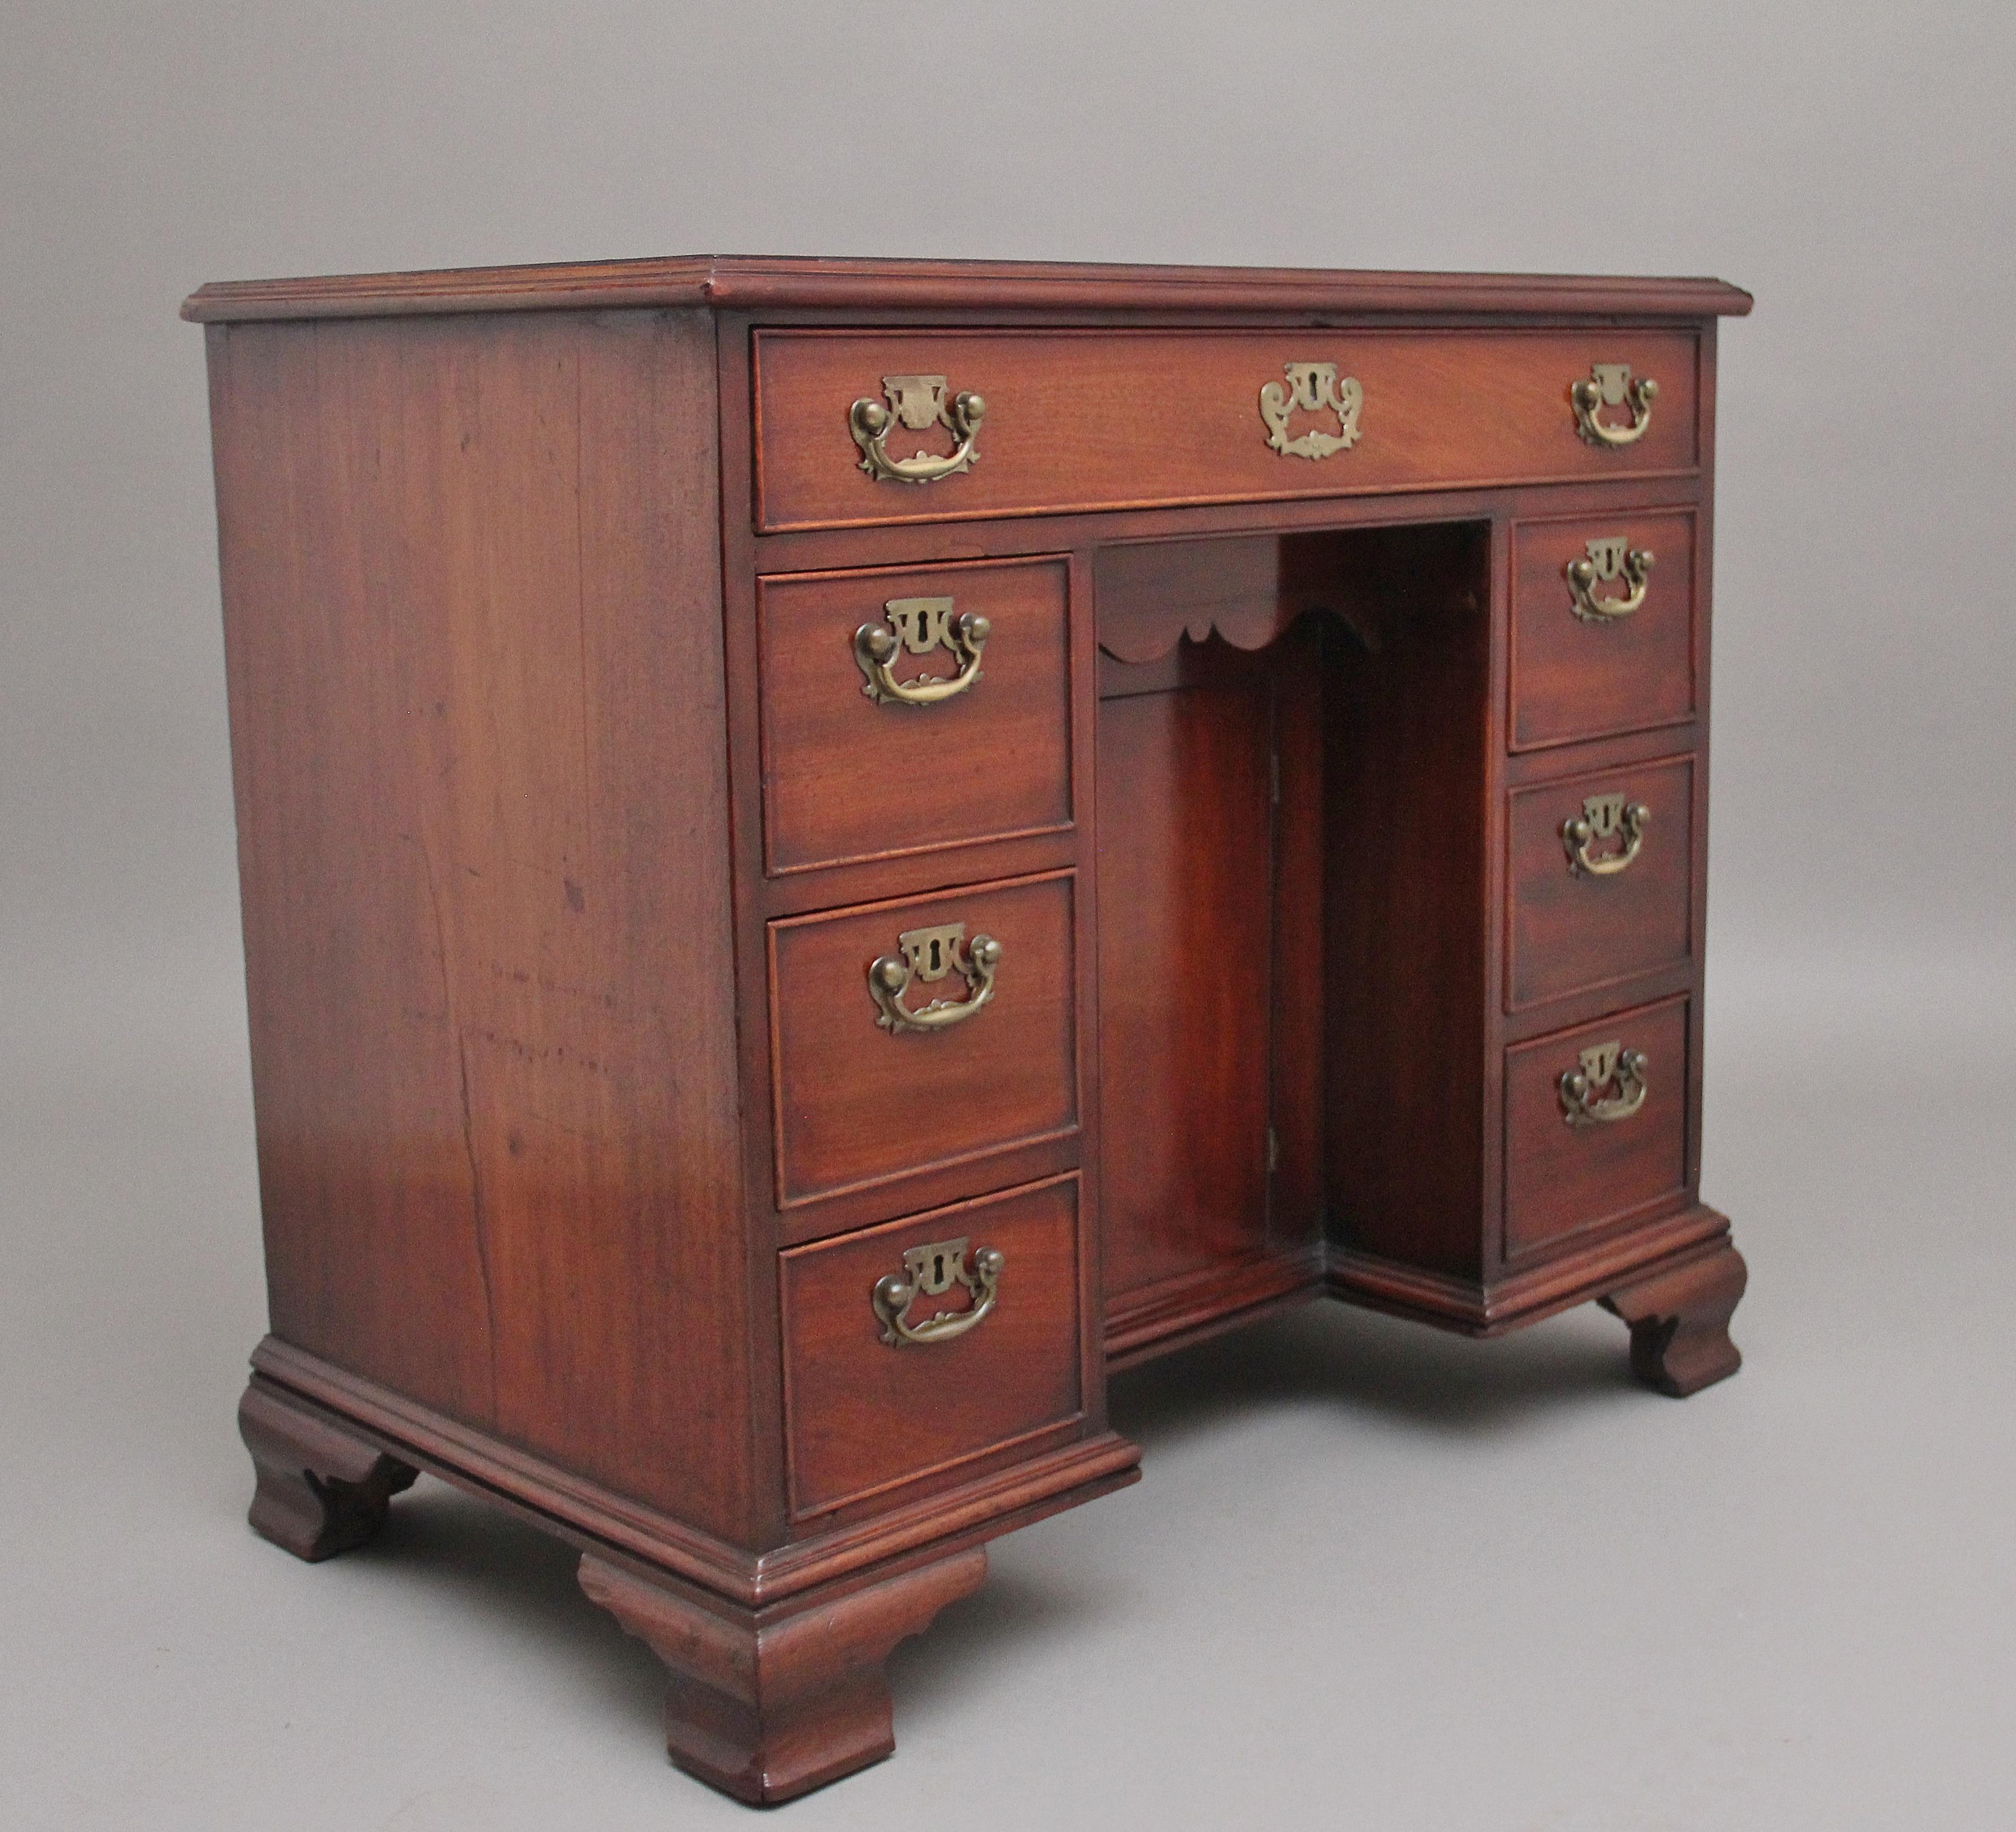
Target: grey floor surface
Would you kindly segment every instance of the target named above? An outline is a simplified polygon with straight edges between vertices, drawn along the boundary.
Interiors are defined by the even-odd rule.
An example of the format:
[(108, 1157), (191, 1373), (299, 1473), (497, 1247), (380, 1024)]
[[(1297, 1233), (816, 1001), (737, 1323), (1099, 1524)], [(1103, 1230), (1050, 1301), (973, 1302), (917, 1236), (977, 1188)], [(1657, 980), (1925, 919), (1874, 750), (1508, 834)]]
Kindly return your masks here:
[[(1500, 1344), (1475, 1345), (1332, 1306), (1308, 1309), (1121, 1379), (1115, 1420), (1146, 1446), (1141, 1485), (998, 1543), (988, 1585), (894, 1661), (898, 1759), (784, 1810), (790, 1828), (1309, 1826), (1392, 1832), (1917, 1832), (2016, 1825), (2016, 1659), (2006, 1296), (2012, 1287), (2011, 988), (2008, 963), (1841, 956), (1718, 963), (1712, 981), (1706, 1195), (1731, 1211), (1753, 1271), (1737, 1379), (1679, 1405), (1629, 1384), (1620, 1325), (1590, 1308)], [(229, 973), (169, 961), (82, 986), (16, 973), (5, 981), (0, 1370), (6, 1471), (0, 1491), (0, 1825), (12, 1828), (427, 1832), (749, 1825), (751, 1817), (670, 1769), (659, 1742), (654, 1663), (579, 1598), (563, 1549), (425, 1481), (372, 1549), (310, 1570), (254, 1539), (242, 1523), (250, 1477), (231, 1417), (262, 1310), (241, 999)]]

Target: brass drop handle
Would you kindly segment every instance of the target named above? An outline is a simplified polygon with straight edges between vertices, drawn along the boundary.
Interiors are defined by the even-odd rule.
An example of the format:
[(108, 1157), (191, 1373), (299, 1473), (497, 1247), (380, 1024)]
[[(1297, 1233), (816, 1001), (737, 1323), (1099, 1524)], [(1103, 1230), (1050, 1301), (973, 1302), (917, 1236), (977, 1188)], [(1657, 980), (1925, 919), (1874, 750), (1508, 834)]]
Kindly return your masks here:
[[(1622, 794), (1592, 796), (1584, 799), (1582, 813), (1563, 822), (1561, 835), (1571, 873), (1599, 877), (1613, 876), (1625, 871), (1638, 856), (1652, 813), (1643, 803), (1626, 802)], [(1596, 851), (1598, 844), (1617, 843), (1611, 850)]]
[[(900, 933), (898, 940), (899, 954), (878, 957), (868, 969), (868, 987), (880, 1013), (876, 1023), (893, 1034), (939, 1031), (973, 1018), (993, 997), (996, 971), (1003, 952), (1001, 944), (991, 936), (978, 934), (967, 946), (963, 923)], [(935, 983), (956, 972), (967, 986), (967, 997), (957, 1001), (937, 999), (913, 1010), (901, 1002), (914, 979)]]
[[(870, 1304), (883, 1326), (880, 1341), (893, 1347), (905, 1343), (920, 1344), (949, 1341), (977, 1326), (994, 1308), (1006, 1257), (997, 1249), (984, 1246), (973, 1253), (970, 1265), (967, 1262), (968, 1236), (906, 1250), (903, 1272), (884, 1276), (873, 1288)], [(964, 1308), (938, 1312), (920, 1322), (910, 1322), (908, 1313), (919, 1296), (941, 1297), (956, 1284), (965, 1289), (972, 1301)]]
[[(938, 704), (967, 691), (981, 678), (982, 651), (992, 632), (990, 619), (974, 612), (953, 614), (955, 599), (945, 597), (887, 600), (884, 610), (888, 624), (863, 624), (852, 640), (855, 658), (866, 679), (862, 693), (876, 703), (921, 707)], [(892, 669), (903, 651), (923, 657), (941, 647), (948, 650), (959, 666), (952, 677), (923, 676), (907, 683), (897, 680)]]
[[(1593, 363), (1590, 379), (1575, 381), (1570, 391), (1578, 430), (1586, 442), (1602, 447), (1615, 448), (1634, 443), (1648, 428), (1659, 386), (1651, 377), (1634, 378), (1629, 364)], [(1600, 417), (1604, 409), (1613, 409), (1629, 404), (1631, 417), (1622, 424), (1607, 421)]]
[[(849, 411), (849, 430), (862, 454), (859, 467), (876, 480), (919, 484), (929, 484), (967, 470), (977, 460), (977, 438), (987, 405), (981, 395), (964, 391), (947, 401), (948, 382), (944, 376), (886, 376), (882, 380), (887, 405), (869, 396), (855, 400)], [(951, 431), (958, 444), (952, 454), (936, 457), (921, 450), (909, 459), (892, 457), (885, 442), (897, 423), (913, 432), (923, 432), (937, 423)]]
[[(1648, 549), (1627, 546), (1624, 537), (1609, 537), (1586, 542), (1584, 556), (1570, 561), (1564, 570), (1575, 615), (1585, 622), (1607, 623), (1619, 621), (1636, 612), (1644, 603), (1656, 556)], [(1598, 596), (1597, 585), (1622, 580), (1626, 589), (1616, 598)]]
[(1558, 1086), (1566, 1122), (1576, 1128), (1625, 1121), (1640, 1111), (1647, 1095), (1646, 1055), (1613, 1040), (1580, 1052), (1579, 1066), (1562, 1074)]

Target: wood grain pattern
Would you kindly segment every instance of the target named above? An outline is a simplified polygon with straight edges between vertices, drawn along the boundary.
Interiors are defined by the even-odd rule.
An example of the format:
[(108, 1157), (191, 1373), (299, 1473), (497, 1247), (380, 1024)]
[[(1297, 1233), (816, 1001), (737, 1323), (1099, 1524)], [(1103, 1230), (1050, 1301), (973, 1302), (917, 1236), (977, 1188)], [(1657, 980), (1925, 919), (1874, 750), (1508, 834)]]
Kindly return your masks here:
[(710, 306), (718, 309), (773, 309), (1104, 312), (1355, 312), (1375, 315), (1507, 314), (1669, 319), (1748, 313), (1753, 301), (1746, 292), (1716, 279), (1258, 268), (1111, 264), (702, 256), (221, 283), (203, 286), (183, 304), (182, 316), (196, 322), (548, 309)]
[[(785, 1253), (781, 1265), (788, 1467), (793, 1518), (808, 1521), (923, 1476), (937, 1476), (991, 1452), (1075, 1423), (1083, 1411), (1078, 1361), (1079, 1221), (1077, 1179), (1069, 1178), (944, 1208)], [(878, 1280), (902, 1271), (906, 1249), (963, 1236), (974, 1253), (990, 1247), (1005, 1256), (994, 1308), (969, 1331), (941, 1342), (888, 1344), (869, 1299)], [(941, 1298), (919, 1297), (912, 1319), (972, 1307), (971, 1294), (957, 1288)]]
[[(1520, 522), (1514, 531), (1515, 572), (1512, 608), (1511, 740), (1515, 750), (1595, 738), (1685, 721), (1696, 709), (1696, 517), (1690, 510), (1652, 511), (1633, 508), (1606, 515)], [(1618, 534), (1657, 556), (1645, 603), (1627, 618), (1599, 624), (1575, 616), (1565, 578), (1566, 566), (1584, 554), (1589, 539)], [(1615, 596), (1622, 587), (1605, 584), (1599, 595)]]
[[(1067, 829), (1073, 819), (1070, 636), (1065, 563), (1042, 560), (765, 578), (758, 581), (766, 867), (773, 874)], [(853, 639), (863, 624), (882, 622), (890, 599), (949, 596), (956, 614), (986, 617), (992, 624), (977, 680), (959, 696), (926, 707), (873, 703), (865, 696)], [(903, 656), (898, 680), (954, 675), (958, 663), (942, 646), (927, 657)]]
[(759, 1612), (735, 1610), (652, 1575), (592, 1553), (582, 1557), (578, 1578), (585, 1594), (656, 1652), (668, 1669), (667, 1744), (674, 1762), (719, 1789), (754, 1805), (778, 1805), (887, 1757), (895, 1747), (884, 1664), (898, 1642), (923, 1631), (945, 1604), (977, 1589), (986, 1575), (987, 1553), (976, 1547), (908, 1569), (877, 1582)]
[[(895, 1184), (928, 1167), (968, 1165), (970, 1194), (992, 1182), (983, 1159), (1021, 1143), (1071, 1132), (1078, 1126), (1075, 873), (961, 888), (939, 896), (777, 922), (770, 925), (777, 1201), (787, 1208), (870, 1183)], [(896, 953), (901, 933), (963, 922), (968, 942), (986, 934), (1003, 948), (992, 1000), (970, 1019), (932, 1034), (893, 1033), (879, 1027), (866, 974), (877, 958)], [(938, 997), (962, 1000), (967, 992), (956, 974), (932, 987), (915, 984), (906, 996), (913, 1008)]]
[[(1688, 959), (1692, 945), (1693, 759), (1690, 755), (1579, 774), (1521, 788), (1510, 794), (1507, 818), (1508, 869), (1507, 1010), (1515, 1011), (1591, 988), (1611, 985)], [(1571, 869), (1561, 831), (1564, 822), (1582, 814), (1585, 799), (1605, 793), (1622, 794), (1651, 811), (1636, 858), (1614, 876), (1592, 876)]]
[(709, 324), (704, 316), (501, 319), (236, 328), (211, 333), (224, 598), (261, 1175), (274, 1330), (288, 1341), (733, 1538), (754, 1531), (745, 1359), (749, 1315), (739, 1175)]
[(794, 1537), (781, 1530), (761, 1549), (718, 1538), (485, 1432), (460, 1423), (269, 1337), (254, 1352), (254, 1373), (342, 1435), (450, 1483), (585, 1550), (608, 1551), (686, 1579), (700, 1589), (752, 1608), (808, 1592), (943, 1545), (978, 1543), (1138, 1480), (1140, 1449), (1091, 1420), (1080, 1440), (1033, 1452), (1000, 1467), (981, 1460), (947, 1486), (931, 1486), (857, 1517), (817, 1524)]
[[(1165, 1280), (1263, 1252), (1267, 1246), (1273, 889), (1271, 789), (1273, 693), (1267, 674), (1233, 661), (1215, 684), (1102, 700), (1098, 732), (1103, 780), (1100, 963), (1100, 1051), (1125, 1071), (1106, 1079), (1102, 1113), (1105, 1280), (1108, 1305)], [(1230, 653), (1216, 644), (1193, 660), (1199, 668)]]
[(1105, 1339), (1107, 1367), (1116, 1370), (1249, 1324), (1275, 1312), (1319, 1296), (1326, 1290), (1327, 1253), (1319, 1240), (1298, 1247), (1269, 1252), (1259, 1258), (1248, 1254), (1121, 1294), (1107, 1306)]
[[(1506, 1187), (1504, 1220), (1505, 1251), (1508, 1260), (1584, 1231), (1679, 1201), (1687, 1189), (1689, 1121), (1688, 1001), (1679, 999), (1612, 1014), (1595, 1023), (1534, 1040), (1507, 1051), (1505, 1079)], [(1644, 1104), (1632, 1118), (1615, 1123), (1575, 1127), (1566, 1123), (1557, 1085), (1562, 1073), (1576, 1067), (1580, 1051), (1612, 1038), (1648, 1056)]]
[(1325, 702), (1329, 733), (1325, 851), (1326, 1025), (1331, 1067), (1324, 1086), (1331, 1244), (1445, 1274), (1476, 1274), (1483, 1254), (1485, 1059), (1488, 1037), (1486, 870), (1491, 816), (1486, 759), (1492, 729), (1488, 689), (1492, 620), (1486, 528), (1462, 524), (1366, 532), (1333, 562), (1361, 641), (1337, 645)]
[[(1715, 315), (1750, 303), (1719, 283), (708, 257), (206, 287), (186, 310), (207, 321), (260, 1161), (273, 1322), (241, 1409), (259, 1531), (311, 1560), (368, 1539), (416, 1470), (438, 1475), (578, 1547), (585, 1588), (666, 1660), (674, 1759), (745, 1799), (783, 1799), (888, 1752), (887, 1650), (978, 1581), (987, 1539), (1133, 1481), (1139, 1452), (1106, 1429), (1103, 1372), (1320, 1293), (1487, 1336), (1600, 1297), (1629, 1323), (1640, 1377), (1678, 1394), (1729, 1373), (1744, 1266), (1698, 1183)], [(995, 625), (980, 688), (923, 715), (863, 698), (851, 637), (891, 596), (947, 595)], [(847, 406), (912, 370), (990, 397), (975, 469), (916, 490), (859, 471)], [(866, 972), (903, 930), (956, 920), (1006, 945), (995, 1000), (970, 1023), (922, 1038), (880, 1029)], [(890, 1347), (868, 1296), (907, 1247), (961, 1235), (1006, 1254), (996, 1309), (955, 1341)], [(1316, 463), (1268, 450), (1257, 394), (1291, 362), (1335, 360), (1367, 391), (1358, 446)], [(1618, 1125), (1570, 1128), (1556, 1084), (1582, 1046), (1616, 1036), (1651, 1058), (1646, 1108)], [(1587, 540), (1618, 533), (1660, 555), (1646, 608), (1615, 625), (1576, 621), (1561, 574)], [(1557, 833), (1585, 794), (1614, 790), (1654, 806), (1647, 851), (1618, 879), (1571, 878)], [(1651, 431), (1620, 451), (1575, 437), (1569, 384), (1611, 360), (1661, 382)]]
[[(1692, 470), (1696, 462), (1694, 337), (1646, 329), (1451, 334), (1304, 329), (1290, 333), (758, 332), (756, 336), (757, 526), (762, 531), (1086, 509), (1134, 504), (1209, 502), (1552, 479), (1616, 478)], [(952, 391), (977, 391), (988, 404), (972, 470), (923, 487), (878, 480), (863, 471), (848, 424), (853, 401), (880, 395), (885, 375), (944, 375)], [(1282, 380), (1287, 363), (1334, 361), (1365, 391), (1360, 439), (1351, 449), (1319, 461), (1284, 456), (1270, 449), (1258, 400), (1262, 385)], [(1645, 436), (1623, 448), (1593, 448), (1578, 435), (1568, 391), (1596, 363), (1614, 361), (1659, 380), (1661, 393)], [(949, 452), (953, 441), (942, 427), (915, 434), (898, 426), (889, 437), (893, 453)], [(1334, 415), (1308, 422), (1334, 433)]]
[(238, 1416), (240, 1434), (255, 1464), (257, 1482), (248, 1523), (264, 1537), (308, 1562), (316, 1562), (369, 1542), (383, 1524), (392, 1496), (413, 1485), (418, 1470), (345, 1431), (329, 1417), (293, 1401), (282, 1390), (254, 1379), (241, 1398)]

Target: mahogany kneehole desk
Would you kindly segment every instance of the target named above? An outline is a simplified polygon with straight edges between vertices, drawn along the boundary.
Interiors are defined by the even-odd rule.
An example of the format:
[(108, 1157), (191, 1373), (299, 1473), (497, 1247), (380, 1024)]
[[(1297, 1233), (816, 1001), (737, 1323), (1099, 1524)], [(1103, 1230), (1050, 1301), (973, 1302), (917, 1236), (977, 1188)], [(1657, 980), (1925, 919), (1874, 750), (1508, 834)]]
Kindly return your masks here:
[(453, 1481), (578, 1546), (583, 1588), (664, 1660), (673, 1758), (746, 1800), (786, 1799), (890, 1752), (885, 1654), (983, 1577), (988, 1538), (1135, 1480), (1139, 1451), (1107, 1426), (1105, 1371), (1323, 1293), (1483, 1336), (1597, 1298), (1625, 1319), (1636, 1373), (1677, 1395), (1730, 1374), (1744, 1265), (1698, 1188), (1715, 328), (1749, 299), (1720, 283), (945, 264), (696, 259), (206, 286), (185, 309), (207, 329), (260, 1169), (272, 1322), (242, 1407), (260, 1532), (309, 1560), (361, 1543), (419, 1470)]

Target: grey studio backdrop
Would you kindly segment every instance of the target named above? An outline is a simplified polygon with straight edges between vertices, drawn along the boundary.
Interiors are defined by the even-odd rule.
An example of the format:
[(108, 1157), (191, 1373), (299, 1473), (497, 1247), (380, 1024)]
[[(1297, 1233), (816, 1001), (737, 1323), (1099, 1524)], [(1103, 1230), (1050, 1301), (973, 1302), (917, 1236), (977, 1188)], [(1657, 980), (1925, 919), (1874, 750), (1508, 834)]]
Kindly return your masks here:
[(31, 1829), (618, 1828), (747, 1823), (663, 1761), (655, 1663), (574, 1594), (567, 1554), (427, 1482), (371, 1551), (311, 1571), (251, 1537), (232, 1407), (263, 1316), (201, 341), (175, 308), (207, 278), (710, 250), (1720, 274), (1759, 301), (1723, 338), (1706, 1172), (1753, 1265), (1740, 1377), (1680, 1405), (1629, 1384), (1619, 1326), (1590, 1310), (1481, 1346), (1325, 1306), (1124, 1378), (1114, 1410), (1148, 1453), (1142, 1486), (999, 1543), (990, 1585), (895, 1660), (898, 1761), (785, 1810), (794, 1827), (1248, 1825), (1510, 1832), (2007, 1827), (2016, 1770), (2004, 1296), (2011, 1283), (2012, 867), (2016, 260), (2009, 81), (2016, 17), (2003, 5), (988, 5), (8, 3), (1, 48), (0, 1027), (0, 1825)]

